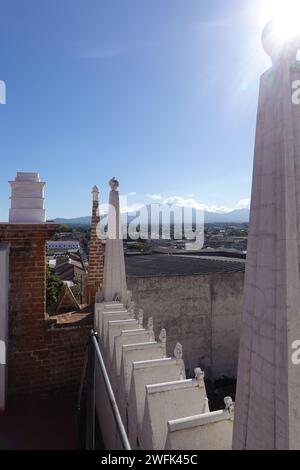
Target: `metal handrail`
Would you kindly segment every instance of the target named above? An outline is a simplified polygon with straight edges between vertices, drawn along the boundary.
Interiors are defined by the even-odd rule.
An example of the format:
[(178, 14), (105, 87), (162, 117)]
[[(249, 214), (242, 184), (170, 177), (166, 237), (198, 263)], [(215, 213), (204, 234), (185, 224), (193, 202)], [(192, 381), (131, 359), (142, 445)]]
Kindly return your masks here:
[[(90, 334), (89, 349), (92, 344), (95, 353), (95, 357), (100, 367), (100, 369), (104, 382), (105, 387), (109, 400), (113, 414), (119, 436), (124, 450), (131, 450), (131, 448), (125, 428), (122, 419), (117, 403), (111, 384), (105, 365), (99, 346), (98, 341), (98, 334), (92, 329)], [(95, 394), (92, 390), (92, 395), (93, 416), (95, 412)], [(93, 362), (92, 366), (94, 370), (92, 371), (94, 377), (95, 369), (95, 361), (91, 361)], [(92, 386), (95, 387), (95, 381)], [(85, 364), (85, 368), (88, 366)], [(89, 354), (86, 355), (89, 356)]]
[(131, 448), (125, 428), (122, 419), (112, 387), (110, 381), (105, 365), (99, 346), (97, 338), (99, 337), (96, 332), (92, 329), (91, 335), (91, 339), (95, 349), (96, 355), (104, 381), (105, 386), (111, 406), (119, 435), (122, 444), (125, 450), (131, 450)]

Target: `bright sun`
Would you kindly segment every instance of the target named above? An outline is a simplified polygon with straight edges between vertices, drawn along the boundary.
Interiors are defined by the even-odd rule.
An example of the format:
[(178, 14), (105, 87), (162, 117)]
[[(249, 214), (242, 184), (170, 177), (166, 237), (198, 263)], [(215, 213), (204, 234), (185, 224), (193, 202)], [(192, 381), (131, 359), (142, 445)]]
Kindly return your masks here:
[(263, 0), (262, 13), (263, 21), (266, 23), (274, 19), (274, 33), (277, 37), (278, 41), (283, 42), (295, 36), (300, 34), (300, 0)]

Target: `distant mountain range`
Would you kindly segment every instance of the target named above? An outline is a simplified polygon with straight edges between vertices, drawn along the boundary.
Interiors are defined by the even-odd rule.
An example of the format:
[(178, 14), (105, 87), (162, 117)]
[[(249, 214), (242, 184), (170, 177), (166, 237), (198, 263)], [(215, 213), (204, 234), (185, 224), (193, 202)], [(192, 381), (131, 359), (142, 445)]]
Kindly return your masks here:
[(239, 209), (226, 213), (221, 213), (211, 212), (205, 211), (204, 220), (205, 218), (205, 223), (242, 223), (249, 222), (250, 213), (250, 209)]
[(54, 222), (58, 224), (77, 225), (90, 225), (91, 223), (91, 216), (82, 216), (84, 217), (73, 218), (67, 219), (69, 218), (58, 218), (51, 220)]
[[(249, 216), (250, 212), (249, 209), (240, 209), (225, 213), (221, 213), (205, 211), (204, 217), (205, 223), (244, 223), (249, 222)], [(76, 225), (91, 225), (91, 216), (82, 216), (84, 217), (72, 218), (57, 218), (52, 221), (59, 224)], [(130, 213), (126, 214), (122, 214), (125, 218), (128, 214), (128, 220), (129, 222), (136, 217), (136, 213)]]

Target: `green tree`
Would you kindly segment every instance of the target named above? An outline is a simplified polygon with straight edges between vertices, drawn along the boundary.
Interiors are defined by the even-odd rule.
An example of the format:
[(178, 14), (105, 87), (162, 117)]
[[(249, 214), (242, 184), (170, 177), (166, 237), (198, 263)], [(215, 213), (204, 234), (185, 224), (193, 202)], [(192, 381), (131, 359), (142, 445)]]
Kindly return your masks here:
[(59, 277), (54, 274), (51, 270), (49, 266), (47, 266), (46, 269), (46, 299), (47, 307), (54, 305), (57, 301), (63, 286), (63, 283)]
[(68, 226), (70, 225), (64, 224), (60, 224), (59, 228), (59, 232), (71, 232), (73, 231), (72, 227)]

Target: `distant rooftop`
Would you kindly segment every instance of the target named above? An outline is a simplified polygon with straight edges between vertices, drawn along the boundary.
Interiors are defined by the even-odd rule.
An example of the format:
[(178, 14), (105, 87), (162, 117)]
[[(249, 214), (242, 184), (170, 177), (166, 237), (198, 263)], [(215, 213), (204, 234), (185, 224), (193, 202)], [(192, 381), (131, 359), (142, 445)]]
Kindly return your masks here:
[(223, 273), (244, 272), (245, 268), (245, 260), (243, 259), (213, 257), (209, 255), (209, 257), (193, 255), (176, 255), (154, 254), (156, 255), (134, 256), (125, 256), (126, 272), (129, 277), (148, 277), (165, 276), (190, 275), (216, 273)]

